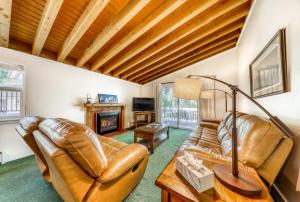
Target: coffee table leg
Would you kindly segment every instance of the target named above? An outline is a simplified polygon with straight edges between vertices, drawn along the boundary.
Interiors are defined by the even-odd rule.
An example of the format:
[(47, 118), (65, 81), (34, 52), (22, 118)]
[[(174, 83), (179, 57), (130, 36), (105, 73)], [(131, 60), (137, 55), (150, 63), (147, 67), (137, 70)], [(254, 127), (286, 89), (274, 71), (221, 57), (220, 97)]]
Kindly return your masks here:
[(168, 125), (167, 132), (167, 139), (169, 139), (169, 127)]
[(138, 135), (134, 134), (134, 143), (138, 142), (137, 141), (137, 136)]
[(152, 146), (150, 146), (151, 154), (155, 153), (154, 152), (154, 136), (153, 138), (154, 135), (151, 136), (151, 141), (150, 145)]

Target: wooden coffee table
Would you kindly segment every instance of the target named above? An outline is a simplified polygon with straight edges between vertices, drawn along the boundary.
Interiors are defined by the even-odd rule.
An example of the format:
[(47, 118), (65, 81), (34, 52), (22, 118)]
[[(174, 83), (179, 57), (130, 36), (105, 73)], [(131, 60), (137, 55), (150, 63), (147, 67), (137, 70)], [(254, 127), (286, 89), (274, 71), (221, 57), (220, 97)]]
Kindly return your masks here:
[[(215, 178), (214, 181), (214, 187), (204, 192), (199, 193), (178, 173), (175, 166), (176, 160), (176, 155), (169, 163), (158, 177), (155, 183), (157, 186), (161, 188), (161, 201), (164, 202), (177, 201), (175, 202), (194, 201), (198, 202), (207, 201), (216, 201), (221, 202), (225, 201), (230, 202), (237, 202), (235, 201), (244, 202), (269, 202), (273, 201), (273, 200), (267, 188), (254, 169), (241, 165), (239, 166), (244, 168), (251, 174), (258, 179), (260, 184), (262, 187), (262, 193), (259, 197), (253, 198), (246, 197), (238, 194), (230, 190), (224, 186)], [(203, 164), (211, 170), (214, 165), (222, 163), (231, 163), (218, 158), (212, 158), (211, 156), (204, 154), (199, 154), (199, 157), (203, 160)]]
[(149, 151), (150, 149), (151, 154), (153, 154), (155, 148), (164, 140), (169, 138), (169, 126), (167, 125), (156, 123), (152, 123), (147, 125), (139, 127), (134, 130), (134, 142), (135, 144), (138, 140), (138, 138), (142, 138), (142, 140), (138, 142), (142, 144), (143, 144), (148, 147)]

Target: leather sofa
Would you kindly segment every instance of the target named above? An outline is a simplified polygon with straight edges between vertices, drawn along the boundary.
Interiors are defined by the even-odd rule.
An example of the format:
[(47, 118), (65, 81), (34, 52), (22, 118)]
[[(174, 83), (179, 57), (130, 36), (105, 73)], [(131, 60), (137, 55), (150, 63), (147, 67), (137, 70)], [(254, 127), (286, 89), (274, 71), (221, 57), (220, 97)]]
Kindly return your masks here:
[[(270, 185), (272, 185), (275, 179), (285, 162), (293, 146), (294, 142), (278, 129), (274, 124), (269, 121), (256, 116), (238, 112), (237, 117), (237, 127), (239, 159), (240, 163), (250, 167), (255, 168), (259, 175)], [(220, 157), (231, 157), (232, 141), (231, 133), (232, 125), (232, 112), (227, 112), (223, 117), (221, 121), (211, 120), (203, 120), (200, 124), (199, 128), (192, 133), (190, 137), (186, 139), (180, 148), (179, 152), (186, 150), (203, 152), (215, 155), (220, 155)]]
[(95, 134), (91, 129), (81, 124), (72, 122), (65, 119), (45, 119), (38, 117), (25, 117), (17, 127), (17, 130), (31, 148), (35, 154), (40, 168), (42, 167), (41, 172), (45, 179), (50, 182), (64, 201), (122, 201), (130, 193), (143, 177), (148, 161), (148, 152), (147, 148), (139, 144), (127, 144)]

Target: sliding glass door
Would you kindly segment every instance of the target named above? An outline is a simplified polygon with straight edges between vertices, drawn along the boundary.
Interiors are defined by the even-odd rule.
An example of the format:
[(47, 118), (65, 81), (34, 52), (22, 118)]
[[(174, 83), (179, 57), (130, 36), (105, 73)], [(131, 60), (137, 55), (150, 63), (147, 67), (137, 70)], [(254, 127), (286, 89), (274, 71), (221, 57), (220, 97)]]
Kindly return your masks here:
[(198, 122), (198, 102), (194, 100), (189, 100), (179, 99), (173, 96), (173, 85), (171, 84), (166, 84), (161, 86), (160, 95), (160, 118), (162, 123), (165, 123), (170, 125), (170, 126), (182, 128), (193, 128), (197, 126)]

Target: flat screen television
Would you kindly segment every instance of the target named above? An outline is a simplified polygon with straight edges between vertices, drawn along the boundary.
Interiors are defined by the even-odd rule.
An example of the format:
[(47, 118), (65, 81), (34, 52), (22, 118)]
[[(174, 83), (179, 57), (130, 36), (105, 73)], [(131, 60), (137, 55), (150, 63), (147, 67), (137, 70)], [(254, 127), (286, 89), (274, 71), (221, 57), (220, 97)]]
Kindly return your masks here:
[(155, 111), (155, 99), (153, 98), (146, 98), (138, 97), (134, 97), (133, 100), (133, 111)]

